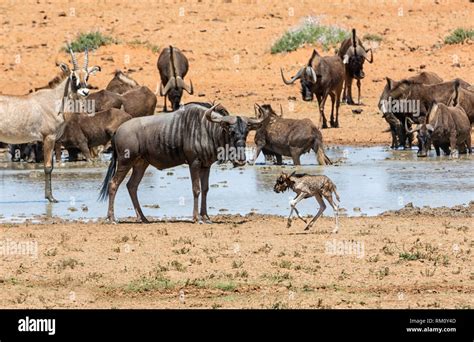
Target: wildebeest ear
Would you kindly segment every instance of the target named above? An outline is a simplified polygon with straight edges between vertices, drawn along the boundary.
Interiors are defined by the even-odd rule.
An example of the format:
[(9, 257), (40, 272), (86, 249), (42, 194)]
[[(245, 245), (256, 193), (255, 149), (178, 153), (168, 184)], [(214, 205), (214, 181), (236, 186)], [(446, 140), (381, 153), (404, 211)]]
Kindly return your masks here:
[(312, 62), (313, 62), (314, 58), (319, 57), (320, 57), (319, 53), (318, 53), (315, 48), (312, 53), (311, 57), (308, 62), (308, 66), (311, 66)]
[(389, 90), (392, 89), (393, 85), (393, 80), (391, 78), (387, 77), (386, 76), (387, 85)]
[(343, 64), (348, 64), (349, 60), (349, 56), (346, 54), (345, 53), (343, 60)]
[(70, 69), (68, 65), (64, 63), (59, 63), (57, 64), (60, 69), (65, 73), (69, 73), (70, 71)]
[(434, 127), (430, 124), (427, 124), (426, 126), (427, 130), (428, 130), (432, 132), (434, 131)]
[(88, 71), (89, 74), (96, 74), (94, 73), (99, 72), (101, 71), (101, 67), (99, 66), (94, 66), (88, 69)]

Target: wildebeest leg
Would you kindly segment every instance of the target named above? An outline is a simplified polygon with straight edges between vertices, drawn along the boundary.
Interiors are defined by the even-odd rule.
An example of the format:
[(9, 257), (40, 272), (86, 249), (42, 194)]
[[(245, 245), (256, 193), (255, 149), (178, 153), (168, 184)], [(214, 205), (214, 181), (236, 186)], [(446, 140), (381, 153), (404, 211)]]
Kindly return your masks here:
[(56, 203), (58, 202), (53, 196), (52, 191), (51, 176), (53, 169), (53, 151), (55, 143), (55, 136), (46, 136), (43, 141), (44, 155), (44, 161), (45, 183), (45, 198), (50, 202)]
[(91, 154), (88, 146), (86, 142), (85, 141), (81, 141), (83, 142), (79, 143), (79, 148), (84, 157), (85, 157), (86, 161), (91, 161)]
[(210, 167), (204, 167), (200, 169), (200, 173), (201, 195), (201, 205), (200, 214), (202, 221), (203, 219), (205, 223), (212, 223), (207, 213), (207, 195), (209, 188), (209, 181)]
[(457, 141), (456, 132), (457, 131), (453, 130), (450, 135), (450, 144), (451, 156), (452, 156), (456, 155), (457, 149), (456, 150), (457, 145)]
[(361, 99), (360, 101), (361, 95), (361, 82), (358, 78), (357, 81), (358, 82), (356, 82), (358, 90), (358, 103), (356, 104), (361, 105)]
[(322, 128), (328, 128), (327, 121), (325, 117), (324, 112), (325, 103), (327, 99), (328, 95), (328, 93), (325, 93), (320, 101), (318, 100), (319, 105), (320, 119), (320, 125), (322, 121)]
[(293, 160), (293, 164), (296, 165), (301, 165), (300, 160), (300, 155), (301, 155), (303, 151), (300, 149), (294, 148), (290, 148), (290, 153)]
[(114, 214), (114, 202), (117, 191), (120, 185), (123, 181), (129, 171), (132, 167), (132, 164), (128, 164), (126, 165), (119, 165), (115, 174), (110, 182), (109, 189), (109, 201), (107, 219), (111, 222), (116, 222)]
[(439, 145), (435, 144), (434, 145), (434, 146), (436, 153), (437, 156), (440, 156), (440, 149)]
[(337, 89), (336, 90), (336, 104), (335, 102), (336, 109), (335, 114), (336, 112), (335, 120), (335, 124), (334, 128), (339, 128), (339, 121), (338, 123), (339, 112), (341, 100), (341, 88)]
[(470, 133), (467, 137), (466, 143), (467, 153), (471, 154), (472, 152), (472, 144), (471, 137)]
[(192, 182), (192, 188), (194, 200), (193, 211), (193, 222), (196, 223), (203, 223), (199, 220), (198, 211), (198, 201), (200, 193), (200, 168), (201, 170), (200, 162), (196, 161), (195, 161), (189, 165), (191, 178)]
[(163, 111), (166, 112), (167, 112), (167, 97), (165, 94), (164, 98), (164, 102)]
[(61, 143), (57, 143), (56, 141), (55, 146), (55, 151), (56, 161), (59, 162), (62, 160), (62, 154), (61, 147)]
[(338, 205), (334, 203), (332, 196), (332, 192), (329, 196), (324, 196), (325, 200), (326, 199), (333, 209), (335, 217), (335, 227), (332, 233), (337, 233), (339, 229), (338, 218)]
[(351, 105), (355, 105), (355, 104), (352, 98), (352, 83), (353, 79), (352, 77), (348, 77), (346, 80), (348, 84), (345, 86), (347, 87), (346, 92), (347, 92), (346, 97), (346, 104)]
[(323, 213), (326, 208), (326, 206), (320, 194), (317, 194), (313, 197), (315, 197), (320, 206), (320, 207), (317, 213), (310, 222), (309, 222), (305, 228), (305, 230), (309, 230), (310, 228), (319, 217)]
[(299, 213), (296, 208), (296, 204), (306, 197), (306, 195), (305, 193), (301, 193), (294, 198), (296, 199), (291, 200), (290, 203), (291, 208), (290, 213), (288, 217), (287, 224), (287, 228), (290, 228), (291, 226), (292, 221), (291, 217), (293, 213), (295, 210), (298, 216), (298, 217), (306, 223), (306, 222), (299, 214)]
[(138, 187), (144, 175), (146, 170), (149, 165), (145, 160), (139, 160), (133, 165), (133, 169), (132, 174), (127, 184), (127, 188), (133, 204), (137, 217), (144, 223), (149, 223), (149, 222), (143, 213), (138, 200), (137, 193)]
[(450, 150), (449, 145), (445, 144), (444, 144), (440, 146), (442, 147), (441, 148), (445, 154), (446, 155), (450, 155)]
[(275, 154), (277, 162), (277, 165), (281, 165), (283, 164), (282, 159), (282, 155), (280, 154)]
[(330, 123), (331, 127), (335, 127), (334, 115), (335, 99), (335, 95), (334, 93), (330, 93), (331, 103), (331, 108)]

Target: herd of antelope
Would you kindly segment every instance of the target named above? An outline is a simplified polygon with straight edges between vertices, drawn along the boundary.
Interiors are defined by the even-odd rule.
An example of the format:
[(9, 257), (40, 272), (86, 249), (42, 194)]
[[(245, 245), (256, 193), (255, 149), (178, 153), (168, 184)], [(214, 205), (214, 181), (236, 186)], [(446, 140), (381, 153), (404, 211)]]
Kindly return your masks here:
[[(58, 65), (60, 72), (48, 85), (23, 96), (0, 95), (0, 141), (11, 145), (12, 159), (27, 159), (33, 151), (36, 159), (44, 159), (45, 187), (45, 198), (51, 202), (56, 202), (52, 192), (51, 177), (55, 152), (56, 161), (60, 160), (65, 149), (70, 161), (78, 160), (80, 153), (87, 161), (94, 157), (98, 147), (108, 145), (112, 156), (99, 196), (109, 200), (107, 218), (115, 223), (114, 200), (118, 188), (128, 173), (132, 171), (127, 187), (138, 219), (146, 223), (136, 192), (149, 164), (161, 170), (184, 164), (189, 165), (194, 199), (193, 222), (210, 222), (207, 210), (207, 198), (210, 168), (213, 163), (229, 161), (240, 167), (246, 164), (245, 148), (249, 130), (255, 130), (256, 152), (249, 164), (253, 164), (261, 151), (268, 158), (276, 158), (277, 164), (281, 164), (283, 156), (291, 157), (295, 165), (300, 165), (300, 155), (313, 150), (320, 165), (332, 164), (324, 151), (322, 129), (329, 127), (324, 111), (327, 98), (331, 99), (330, 127), (339, 128), (339, 108), (342, 101), (349, 105), (360, 104), (364, 62), (373, 63), (372, 50), (366, 49), (354, 30), (351, 37), (343, 41), (335, 56), (321, 56), (315, 49), (306, 65), (288, 80), (281, 69), (282, 80), (288, 86), (300, 80), (303, 101), (312, 101), (315, 95), (319, 108), (319, 128), (309, 119), (289, 119), (277, 114), (269, 104), (255, 105), (255, 117), (231, 115), (222, 104), (201, 102), (181, 103), (183, 91), (194, 94), (193, 82), (184, 81), (189, 69), (188, 59), (178, 48), (170, 46), (162, 50), (156, 63), (161, 80), (159, 93), (164, 99), (163, 111), (155, 114), (157, 102), (156, 94), (120, 71), (116, 73), (105, 89), (90, 94), (89, 77), (102, 69), (98, 66), (89, 67), (89, 53), (85, 51), (83, 64), (80, 65), (74, 52), (69, 48), (73, 68), (63, 63)], [(424, 72), (416, 76), (398, 81), (388, 78), (378, 105), (392, 132), (392, 148), (411, 147), (414, 132), (418, 133), (419, 157), (427, 156), (432, 144), (438, 156), (441, 150), (447, 154), (471, 153), (471, 126), (474, 120), (474, 90), (467, 82), (460, 79), (445, 82), (434, 73)], [(306, 227), (309, 228), (325, 209), (324, 197), (335, 211), (337, 232), (337, 206), (333, 200), (332, 193), (339, 200), (335, 185), (327, 178), (294, 173), (290, 175), (283, 173), (275, 184), (275, 192), (291, 189), (298, 195), (291, 203), (288, 227), (294, 210), (301, 219), (295, 205), (304, 198), (316, 197), (321, 209)], [(352, 83), (355, 78), (358, 90), (357, 103), (352, 98)], [(167, 107), (167, 99), (171, 105), (171, 112)]]

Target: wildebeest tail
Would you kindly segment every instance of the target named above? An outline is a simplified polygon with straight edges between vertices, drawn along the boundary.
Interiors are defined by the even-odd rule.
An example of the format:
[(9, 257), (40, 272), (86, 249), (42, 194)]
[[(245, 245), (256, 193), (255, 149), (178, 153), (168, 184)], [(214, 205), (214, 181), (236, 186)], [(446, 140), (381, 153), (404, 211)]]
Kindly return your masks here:
[(105, 201), (108, 195), (109, 189), (110, 180), (112, 179), (116, 172), (117, 162), (118, 156), (115, 147), (115, 135), (111, 140), (111, 144), (113, 152), (112, 153), (112, 157), (110, 161), (106, 175), (101, 188), (98, 200), (101, 201)]
[(317, 156), (317, 160), (320, 165), (332, 165), (332, 162), (325, 153), (324, 150), (323, 144), (318, 142), (315, 142), (314, 150), (315, 150)]

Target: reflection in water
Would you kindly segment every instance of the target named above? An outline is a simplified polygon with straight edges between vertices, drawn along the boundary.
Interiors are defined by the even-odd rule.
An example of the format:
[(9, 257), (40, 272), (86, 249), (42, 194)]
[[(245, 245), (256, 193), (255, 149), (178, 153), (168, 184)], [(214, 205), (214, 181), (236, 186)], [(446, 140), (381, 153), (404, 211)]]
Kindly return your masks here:
[[(289, 199), (295, 195), (291, 192), (277, 194), (273, 192), (274, 181), (281, 171), (291, 172), (295, 170), (312, 174), (326, 174), (336, 183), (341, 199), (341, 207), (346, 209), (348, 215), (375, 215), (384, 211), (399, 208), (412, 201), (416, 206), (428, 205), (433, 207), (465, 204), (474, 199), (474, 183), (471, 178), (474, 165), (474, 157), (468, 155), (452, 161), (447, 157), (417, 159), (415, 151), (392, 151), (382, 147), (333, 147), (326, 152), (332, 160), (341, 160), (334, 166), (323, 167), (316, 165), (313, 152), (302, 156), (302, 167), (293, 167), (290, 160), (284, 160), (289, 165), (281, 166), (262, 165), (263, 155), (259, 159), (260, 164), (235, 169), (228, 165), (211, 167), (210, 186), (208, 198), (209, 212), (212, 216), (219, 213), (242, 214), (253, 212), (270, 214), (287, 215), (289, 210)], [(107, 203), (97, 202), (98, 191), (106, 171), (107, 162), (83, 163), (64, 163), (56, 166), (53, 175), (53, 190), (60, 203), (50, 204), (43, 199), (44, 181), (42, 165), (10, 162), (0, 162), (0, 217), (2, 221), (12, 221), (39, 216), (57, 216), (67, 219), (93, 219), (106, 217)], [(149, 167), (139, 189), (139, 198), (146, 215), (156, 217), (190, 218), (192, 211), (192, 199), (191, 182), (187, 165), (162, 171)], [(126, 179), (119, 190), (116, 200), (116, 214), (118, 218), (135, 215), (125, 184)], [(302, 214), (315, 213), (316, 201), (307, 200), (300, 203)]]

